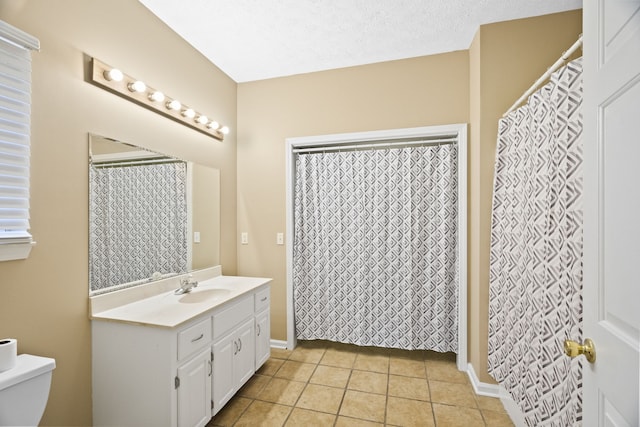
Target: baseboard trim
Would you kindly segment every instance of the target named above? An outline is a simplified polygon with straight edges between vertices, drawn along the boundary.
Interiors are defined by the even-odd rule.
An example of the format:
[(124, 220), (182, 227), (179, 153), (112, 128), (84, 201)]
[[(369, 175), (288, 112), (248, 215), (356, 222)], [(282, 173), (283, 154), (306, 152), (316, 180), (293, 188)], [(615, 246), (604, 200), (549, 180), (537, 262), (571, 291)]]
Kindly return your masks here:
[(281, 340), (277, 340), (271, 339), (270, 342), (270, 346), (273, 348), (283, 349), (287, 349), (287, 341)]
[(477, 376), (471, 363), (467, 364), (467, 374), (473, 387), (474, 391), (477, 395), (499, 398), (500, 396), (499, 386), (495, 384), (485, 383), (481, 382)]

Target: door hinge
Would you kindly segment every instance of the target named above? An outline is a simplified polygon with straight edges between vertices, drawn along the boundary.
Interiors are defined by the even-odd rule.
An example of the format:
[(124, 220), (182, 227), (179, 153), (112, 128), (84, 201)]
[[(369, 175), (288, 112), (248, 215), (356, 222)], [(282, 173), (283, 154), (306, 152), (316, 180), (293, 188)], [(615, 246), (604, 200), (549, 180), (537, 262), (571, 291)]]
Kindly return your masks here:
[(180, 384), (180, 380), (178, 376), (176, 376), (174, 381), (175, 389), (179, 388)]

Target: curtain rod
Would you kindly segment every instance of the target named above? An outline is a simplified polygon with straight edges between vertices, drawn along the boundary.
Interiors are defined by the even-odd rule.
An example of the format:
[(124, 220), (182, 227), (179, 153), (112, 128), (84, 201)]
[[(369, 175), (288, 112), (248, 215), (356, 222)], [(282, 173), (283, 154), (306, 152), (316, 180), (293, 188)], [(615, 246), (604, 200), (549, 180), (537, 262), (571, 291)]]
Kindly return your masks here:
[(422, 146), (430, 146), (451, 144), (457, 142), (457, 137), (451, 137), (453, 138), (426, 140), (392, 142), (385, 142), (361, 144), (339, 145), (340, 144), (321, 146), (317, 146), (306, 148), (302, 147), (294, 149), (293, 153), (330, 152), (333, 151), (349, 150), (366, 149), (379, 149), (390, 148), (400, 146), (413, 146), (417, 145)]
[(564, 52), (558, 60), (535, 82), (513, 105), (504, 113), (502, 117), (506, 117), (508, 114), (514, 110), (524, 101), (544, 82), (551, 76), (551, 74), (561, 67), (566, 60), (579, 48), (582, 46), (582, 42), (583, 38), (582, 33), (578, 39), (568, 50)]

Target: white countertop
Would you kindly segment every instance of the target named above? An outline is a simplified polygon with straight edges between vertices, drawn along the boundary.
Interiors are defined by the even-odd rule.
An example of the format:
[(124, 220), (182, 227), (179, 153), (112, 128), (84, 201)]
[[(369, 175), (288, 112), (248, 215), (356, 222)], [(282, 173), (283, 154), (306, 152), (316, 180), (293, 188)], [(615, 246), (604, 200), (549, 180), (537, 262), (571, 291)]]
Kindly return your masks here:
[(181, 295), (175, 295), (173, 291), (177, 286), (168, 291), (161, 288), (156, 294), (131, 301), (120, 298), (123, 303), (118, 305), (100, 303), (100, 299), (104, 300), (109, 297), (109, 294), (91, 297), (91, 320), (97, 320), (114, 321), (152, 326), (172, 328), (180, 325), (204, 313), (258, 288), (269, 283), (272, 279), (266, 278), (231, 276), (219, 276), (200, 281), (198, 286), (189, 293)]

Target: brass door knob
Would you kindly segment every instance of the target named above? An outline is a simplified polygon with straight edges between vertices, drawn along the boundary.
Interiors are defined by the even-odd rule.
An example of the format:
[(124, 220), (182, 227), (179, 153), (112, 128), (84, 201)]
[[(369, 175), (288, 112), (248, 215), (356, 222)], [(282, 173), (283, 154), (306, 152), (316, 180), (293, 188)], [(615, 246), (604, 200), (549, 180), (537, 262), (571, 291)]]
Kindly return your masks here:
[(564, 350), (566, 355), (572, 358), (576, 357), (582, 354), (586, 356), (587, 362), (594, 363), (596, 359), (596, 355), (595, 346), (591, 339), (586, 338), (583, 345), (575, 341), (571, 340), (564, 340)]

